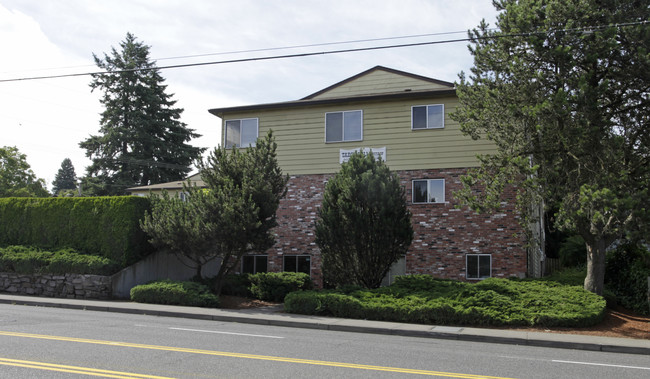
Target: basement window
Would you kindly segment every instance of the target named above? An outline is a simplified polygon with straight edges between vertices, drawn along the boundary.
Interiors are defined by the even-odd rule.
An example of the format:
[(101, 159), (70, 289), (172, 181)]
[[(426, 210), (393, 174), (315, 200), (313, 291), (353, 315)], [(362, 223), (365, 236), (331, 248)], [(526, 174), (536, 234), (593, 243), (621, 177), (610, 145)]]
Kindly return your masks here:
[(466, 278), (473, 280), (479, 280), (491, 277), (491, 254), (466, 254)]

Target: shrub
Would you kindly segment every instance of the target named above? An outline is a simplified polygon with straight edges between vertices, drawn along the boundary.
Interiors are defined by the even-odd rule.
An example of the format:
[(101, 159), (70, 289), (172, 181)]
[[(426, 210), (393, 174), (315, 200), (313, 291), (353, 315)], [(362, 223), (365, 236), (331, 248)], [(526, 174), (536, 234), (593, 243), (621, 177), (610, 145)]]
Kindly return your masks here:
[(34, 247), (18, 246), (11, 246), (4, 248), (0, 248), (0, 272), (14, 272), (24, 274), (37, 274), (41, 273), (60, 274), (74, 273), (79, 274), (111, 275), (119, 270), (119, 265), (107, 258), (92, 255), (82, 254), (72, 249), (63, 249), (52, 251), (45, 251)]
[[(253, 296), (250, 290), (251, 285), (250, 274), (232, 274), (225, 277), (221, 293), (225, 295), (237, 296), (244, 297), (251, 297)], [(213, 288), (214, 284), (213, 285), (212, 280), (208, 280), (210, 283), (210, 287)]]
[(413, 323), (469, 325), (533, 325), (556, 326), (587, 326), (597, 324), (604, 317), (605, 301), (600, 297), (577, 286), (569, 286), (551, 281), (531, 281), (490, 278), (476, 284), (440, 279), (418, 275), (399, 277), (392, 286), (371, 290), (362, 290), (346, 293), (335, 291), (305, 291), (290, 293), (285, 299), (285, 312), (298, 313)]
[(153, 250), (145, 234), (139, 227), (139, 222), (150, 207), (149, 198), (125, 196), (123, 197), (66, 198), (0, 198), (0, 246), (18, 245), (35, 246), (45, 249), (71, 248), (105, 257), (119, 264), (123, 267), (134, 263)]
[(580, 235), (574, 235), (565, 239), (560, 246), (559, 253), (560, 263), (561, 267), (574, 267), (584, 265), (586, 264), (587, 254), (585, 241)]
[(176, 305), (206, 307), (214, 308), (219, 306), (219, 298), (215, 295), (211, 293), (208, 287), (202, 284), (194, 282), (179, 282), (168, 280), (163, 280), (137, 286), (131, 289), (130, 294), (131, 300), (137, 302), (146, 303)]
[(607, 257), (605, 278), (607, 287), (615, 294), (617, 302), (627, 308), (643, 314), (650, 314), (650, 306), (647, 295), (648, 287), (648, 278), (650, 275), (650, 253), (645, 249), (637, 246), (631, 243), (626, 243), (619, 246), (614, 250), (608, 253)]
[(250, 292), (257, 298), (262, 300), (271, 301), (282, 302), (287, 294), (295, 291), (312, 289), (313, 284), (308, 274), (303, 273), (283, 272), (269, 272), (267, 273), (260, 273), (249, 275), (249, 279), (251, 283)]

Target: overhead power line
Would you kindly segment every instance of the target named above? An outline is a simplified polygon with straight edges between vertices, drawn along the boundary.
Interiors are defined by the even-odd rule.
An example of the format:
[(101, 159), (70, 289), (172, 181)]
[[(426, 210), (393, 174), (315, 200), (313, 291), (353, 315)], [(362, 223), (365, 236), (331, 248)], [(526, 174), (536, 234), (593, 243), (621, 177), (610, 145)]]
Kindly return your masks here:
[(305, 57), (320, 55), (327, 55), (357, 52), (413, 47), (462, 42), (468, 42), (473, 40), (520, 37), (539, 35), (561, 32), (575, 32), (590, 33), (594, 31), (612, 27), (618, 28), (631, 26), (646, 25), (650, 23), (650, 21), (645, 20), (636, 22), (622, 23), (611, 25), (601, 25), (577, 28), (559, 29), (521, 33), (493, 35), (470, 38), (470, 37), (454, 39), (389, 45), (365, 47), (324, 51), (257, 57), (245, 58), (226, 60), (159, 66), (148, 68), (140, 68), (110, 71), (101, 71), (54, 75), (40, 76), (6, 79), (0, 79), (0, 83), (5, 82), (11, 82), (48, 79), (87, 76), (111, 73), (142, 72), (146, 71), (205, 66), (214, 65), (283, 59)]

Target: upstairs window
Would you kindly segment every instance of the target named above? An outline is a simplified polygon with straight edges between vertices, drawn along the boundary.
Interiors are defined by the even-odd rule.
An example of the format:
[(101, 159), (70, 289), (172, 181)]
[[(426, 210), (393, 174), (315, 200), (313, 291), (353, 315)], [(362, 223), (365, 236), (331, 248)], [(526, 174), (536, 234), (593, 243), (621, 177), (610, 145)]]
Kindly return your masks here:
[(255, 146), (258, 135), (258, 118), (248, 118), (250, 119), (231, 120), (227, 120), (225, 124), (225, 148), (248, 147)]
[(423, 179), (421, 180), (413, 180), (412, 185), (412, 203), (445, 203), (445, 179)]
[(444, 104), (437, 104), (435, 105), (413, 106), (412, 109), (412, 129), (414, 130), (427, 129), (444, 128)]
[(362, 141), (362, 120), (363, 118), (361, 109), (356, 111), (331, 112), (325, 114), (326, 123), (325, 128), (326, 142)]
[(466, 254), (466, 278), (469, 279), (479, 280), (491, 277), (491, 254)]

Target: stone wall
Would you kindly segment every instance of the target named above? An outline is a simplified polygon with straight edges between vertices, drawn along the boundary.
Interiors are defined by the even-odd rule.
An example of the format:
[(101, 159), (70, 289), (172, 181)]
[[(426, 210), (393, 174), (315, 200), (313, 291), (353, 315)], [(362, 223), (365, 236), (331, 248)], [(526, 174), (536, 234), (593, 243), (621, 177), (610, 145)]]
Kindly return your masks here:
[[(414, 239), (406, 257), (406, 274), (427, 274), (437, 277), (465, 280), (466, 254), (492, 254), (492, 277), (525, 277), (527, 269), (527, 259), (525, 245), (514, 204), (505, 203), (501, 212), (496, 214), (478, 214), (466, 208), (456, 208), (457, 202), (453, 197), (453, 192), (461, 187), (460, 177), (465, 173), (466, 169), (438, 169), (428, 170), (397, 171), (405, 188), (414, 230)], [(283, 257), (287, 255), (311, 255), (311, 276), (317, 285), (322, 285), (322, 279), (320, 253), (315, 241), (314, 229), (318, 210), (321, 206), (325, 184), (332, 175), (300, 175), (290, 177), (287, 195), (280, 203), (277, 213), (278, 226), (274, 231), (277, 237), (277, 244), (268, 251), (268, 271), (283, 271)], [(433, 204), (412, 204), (412, 179), (445, 179), (445, 203)], [(514, 194), (509, 192), (508, 197), (514, 199)]]
[(107, 276), (68, 274), (63, 275), (57, 274), (36, 274), (32, 275), (12, 273), (0, 273), (0, 292), (5, 292), (18, 295), (29, 295), (60, 298), (87, 299), (107, 299), (111, 298), (111, 277)]

